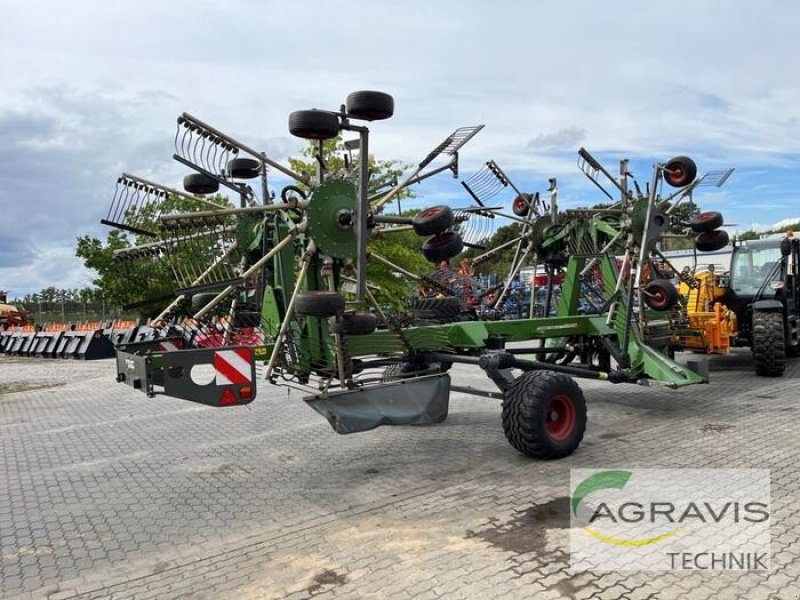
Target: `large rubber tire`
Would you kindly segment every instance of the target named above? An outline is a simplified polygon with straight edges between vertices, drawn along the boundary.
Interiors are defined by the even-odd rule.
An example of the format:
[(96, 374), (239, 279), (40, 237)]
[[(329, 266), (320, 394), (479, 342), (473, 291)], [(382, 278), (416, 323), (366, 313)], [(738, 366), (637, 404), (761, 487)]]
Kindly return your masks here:
[(443, 260), (448, 260), (459, 254), (463, 250), (464, 244), (460, 235), (455, 232), (442, 232), (428, 239), (422, 246), (423, 253), (426, 259), (431, 262), (437, 263)]
[(764, 312), (754, 311), (752, 317), (752, 351), (756, 375), (772, 377), (782, 376), (786, 366), (786, 353), (783, 322), (783, 315), (779, 312)]
[(219, 189), (219, 182), (216, 180), (202, 173), (192, 173), (185, 176), (183, 180), (183, 186), (186, 191), (192, 194), (200, 195), (204, 195), (216, 193)]
[(728, 245), (729, 241), (729, 236), (727, 232), (723, 230), (716, 230), (699, 233), (695, 238), (695, 245), (697, 250), (701, 252), (709, 252), (719, 250)]
[(449, 206), (443, 205), (438, 205), (426, 209), (412, 218), (412, 225), (416, 234), (422, 236), (429, 236), (441, 233), (452, 227), (455, 219), (453, 211)]
[(373, 314), (353, 311), (354, 312), (346, 312), (342, 314), (342, 333), (346, 335), (367, 335), (373, 333), (377, 328), (377, 319)]
[(344, 297), (337, 292), (325, 291), (310, 291), (298, 293), (295, 299), (295, 310), (297, 314), (309, 316), (322, 317), (330, 317), (342, 313), (345, 309), (345, 302)]
[(697, 233), (712, 231), (722, 226), (724, 222), (723, 215), (716, 211), (710, 211), (697, 214), (691, 219), (690, 226), (693, 231)]
[(571, 377), (550, 370), (526, 371), (505, 390), (502, 408), (502, 419), (505, 435), (513, 447), (527, 456), (540, 459), (558, 459), (572, 454), (580, 444), (586, 428), (587, 414), (585, 400), (581, 389)]
[(371, 121), (387, 119), (393, 115), (394, 109), (394, 100), (392, 96), (383, 92), (373, 91), (357, 91), (348, 95), (346, 102), (346, 113), (353, 118)]
[(442, 298), (429, 298), (416, 300), (413, 308), (414, 318), (419, 321), (427, 323), (447, 323), (459, 321), (462, 308), (461, 303), (458, 298), (452, 297), (444, 297)]
[(691, 158), (684, 156), (678, 156), (667, 162), (665, 166), (664, 177), (665, 182), (673, 187), (683, 187), (691, 183), (695, 178), (697, 174), (697, 168), (696, 164)]
[(305, 139), (322, 140), (333, 138), (339, 134), (340, 130), (340, 125), (338, 117), (332, 113), (316, 110), (303, 110), (292, 112), (289, 117), (289, 130), (292, 135)]
[(252, 179), (258, 177), (261, 172), (261, 163), (257, 160), (246, 157), (239, 157), (230, 160), (227, 164), (226, 169), (229, 176), (235, 179)]
[(530, 195), (526, 194), (521, 194), (516, 197), (512, 203), (512, 210), (515, 215), (519, 217), (523, 217), (527, 216), (530, 210)]
[(680, 298), (679, 293), (675, 286), (669, 280), (654, 280), (645, 285), (644, 290), (644, 303), (655, 311), (665, 311), (669, 310), (675, 306)]

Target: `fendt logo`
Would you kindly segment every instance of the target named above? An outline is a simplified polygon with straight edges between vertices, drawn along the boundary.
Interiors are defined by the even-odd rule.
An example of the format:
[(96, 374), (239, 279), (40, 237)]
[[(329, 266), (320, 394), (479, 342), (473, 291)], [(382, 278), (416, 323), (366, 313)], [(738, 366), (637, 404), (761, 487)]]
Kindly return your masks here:
[(574, 471), (570, 497), (572, 558), (602, 568), (604, 561), (610, 568), (725, 569), (767, 569), (769, 542), (769, 475), (765, 470), (677, 470), (632, 469), (628, 470)]

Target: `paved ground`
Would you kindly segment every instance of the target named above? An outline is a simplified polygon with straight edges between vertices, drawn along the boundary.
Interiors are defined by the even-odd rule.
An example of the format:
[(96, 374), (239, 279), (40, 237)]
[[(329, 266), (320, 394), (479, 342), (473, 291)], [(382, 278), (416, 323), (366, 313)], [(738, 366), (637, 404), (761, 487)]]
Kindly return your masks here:
[[(161, 397), (152, 399), (114, 382), (114, 363), (0, 358), (0, 596), (7, 598), (194, 598), (492, 598), (775, 598), (796, 600), (800, 595), (800, 495), (799, 360), (782, 379), (758, 379), (750, 373), (748, 352), (742, 351), (713, 361), (713, 384), (672, 392), (664, 389), (582, 383), (589, 402), (589, 429), (583, 445), (571, 458), (555, 462), (528, 461), (507, 444), (499, 423), (499, 402), (453, 394), (450, 417), (440, 427), (384, 428), (352, 436), (336, 436), (322, 419), (284, 389), (262, 386), (259, 399), (248, 407), (219, 410)], [(569, 468), (578, 467), (702, 467), (769, 467), (773, 482), (772, 573), (569, 573), (567, 569)], [(454, 369), (458, 383), (483, 383), (471, 369)]]

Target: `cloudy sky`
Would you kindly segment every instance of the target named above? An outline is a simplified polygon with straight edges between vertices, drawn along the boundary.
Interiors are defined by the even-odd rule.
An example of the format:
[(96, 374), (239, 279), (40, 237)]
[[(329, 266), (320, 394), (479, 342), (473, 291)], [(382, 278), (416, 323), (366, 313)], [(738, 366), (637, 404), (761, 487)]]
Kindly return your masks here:
[[(20, 296), (46, 286), (79, 287), (90, 285), (92, 276), (73, 255), (76, 236), (106, 234), (99, 221), (108, 211), (117, 175), (124, 170), (177, 187), (185, 170), (171, 159), (176, 117), (185, 110), (282, 161), (302, 146), (287, 133), (287, 116), (292, 110), (314, 107), (336, 109), (350, 91), (375, 88), (395, 96), (395, 117), (371, 124), (371, 150), (381, 158), (417, 162), (457, 126), (485, 124), (486, 128), (459, 153), (464, 179), (491, 157), (526, 191), (544, 190), (548, 177), (558, 176), (563, 207), (603, 200), (576, 167), (576, 151), (582, 144), (613, 168), (619, 158), (631, 158), (635, 174), (647, 181), (651, 164), (680, 153), (695, 157), (701, 172), (731, 166), (737, 170), (723, 189), (703, 188), (695, 199), (702, 207), (721, 211), (742, 229), (800, 216), (797, 188), (800, 181), (800, 44), (797, 40), (800, 4), (788, 0), (768, 2), (676, 0), (670, 2), (546, 0), (511, 2), (431, 0), (302, 2), (254, 0), (137, 1), (133, 2), (31, 0), (5, 4), (0, 42), (0, 215), (0, 288)], [(428, 201), (466, 202), (457, 181), (446, 176), (417, 189)]]

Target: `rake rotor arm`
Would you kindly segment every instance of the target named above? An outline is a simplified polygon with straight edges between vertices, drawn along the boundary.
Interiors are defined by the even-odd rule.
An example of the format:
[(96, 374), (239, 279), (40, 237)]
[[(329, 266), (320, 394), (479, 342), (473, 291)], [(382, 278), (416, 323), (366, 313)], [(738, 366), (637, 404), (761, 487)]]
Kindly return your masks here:
[(138, 176), (123, 172), (120, 178), (126, 178), (130, 180), (153, 188), (160, 191), (202, 204), (208, 205), (213, 208), (220, 208), (220, 205), (205, 199), (194, 196), (170, 187), (159, 184)]
[(183, 112), (179, 120), (179, 124), (181, 119), (193, 125), (206, 130), (232, 146), (251, 155), (258, 160), (303, 184), (309, 185), (310, 181), (306, 176), (296, 173), (290, 169), (268, 158), (264, 152), (260, 152), (235, 139), (202, 121), (187, 112)]

